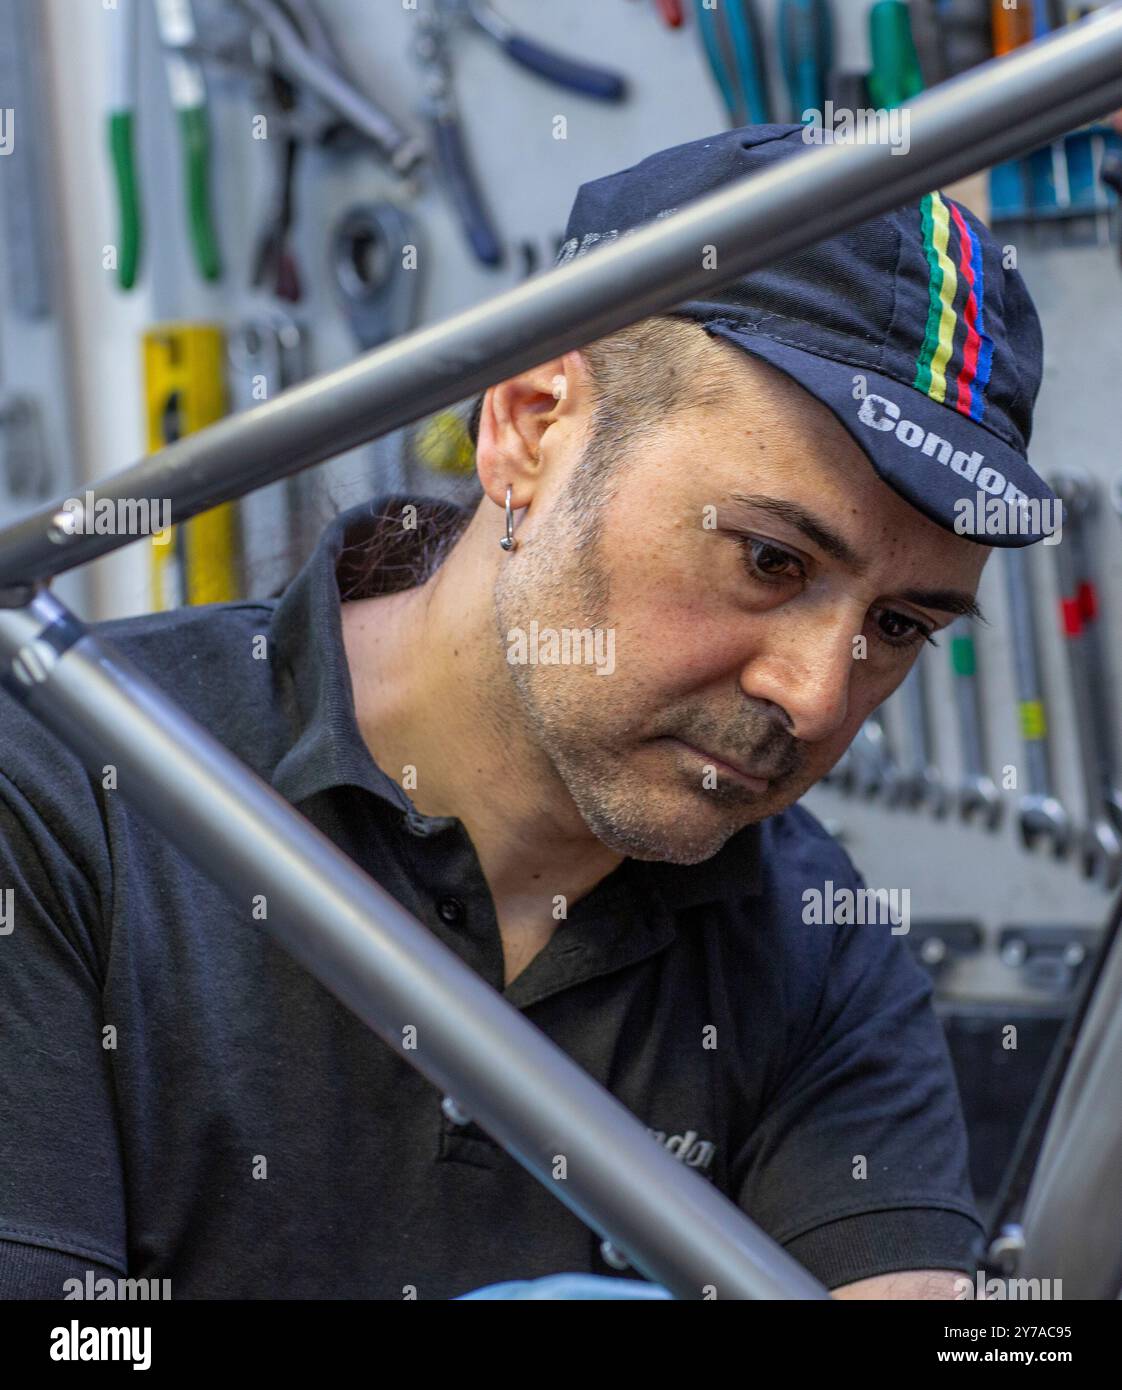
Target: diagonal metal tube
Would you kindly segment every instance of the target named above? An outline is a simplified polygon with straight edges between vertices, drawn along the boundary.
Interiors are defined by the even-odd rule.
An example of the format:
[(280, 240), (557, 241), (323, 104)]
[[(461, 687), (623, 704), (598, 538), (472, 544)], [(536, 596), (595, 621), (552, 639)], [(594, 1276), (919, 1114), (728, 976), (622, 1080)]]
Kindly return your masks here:
[[(933, 89), (910, 106), (910, 150), (899, 155), (886, 143), (823, 146), (691, 203), (673, 215), (441, 322), (376, 349), (343, 368), (315, 377), (267, 403), (191, 435), (96, 485), (96, 499), (169, 499), (175, 523), (377, 437), (504, 378), (691, 297), (705, 296), (732, 279), (1004, 158), (1021, 154), (1122, 103), (1122, 5), (1117, 3), (1055, 34)], [(26, 600), (17, 587), (74, 568), (136, 538), (117, 534), (64, 534), (55, 523), (58, 504), (41, 509), (0, 532), (0, 591), (17, 590), (11, 602)], [(700, 247), (717, 247), (719, 270), (704, 270)]]
[[(264, 783), (45, 591), (34, 592), (44, 580), (136, 539), (132, 534), (66, 534), (52, 505), (0, 533), (0, 679), (94, 771), (114, 760), (123, 794), (238, 902), (264, 891), (270, 904), (268, 927), (291, 953), (392, 1046), (400, 1049), (403, 1027), (417, 1026), (419, 1046), (401, 1054), (450, 1094), (574, 1212), (614, 1242), (640, 1270), (683, 1297), (699, 1297), (711, 1285), (720, 1297), (822, 1297), (822, 1288), (721, 1195), (654, 1144), (638, 1122)], [(372, 439), (497, 381), (725, 282), (995, 161), (1019, 154), (1122, 103), (1122, 6), (1115, 5), (1043, 41), (941, 86), (911, 107), (911, 152), (900, 157), (887, 145), (827, 146), (708, 197), (607, 247), (291, 390), (270, 403), (184, 439), (93, 488), (94, 501), (169, 499), (176, 522)], [(718, 247), (720, 271), (702, 271), (701, 245)], [(556, 1156), (566, 1158), (567, 1177), (556, 1177)]]
[(455, 1101), (564, 1204), (624, 1252), (635, 1267), (682, 1298), (701, 1299), (710, 1287), (719, 1299), (826, 1297), (825, 1289), (703, 1177), (686, 1168), (649, 1136), (641, 1122), (368, 876), (352, 860), (146, 677), (85, 629), (53, 595), (43, 591), (28, 608), (0, 610), (0, 675), (6, 688), (72, 749), (96, 777), (111, 761), (123, 796), (227, 892), (251, 931), (250, 901), (261, 893), (267, 905), (266, 927), (282, 946), (400, 1055)]

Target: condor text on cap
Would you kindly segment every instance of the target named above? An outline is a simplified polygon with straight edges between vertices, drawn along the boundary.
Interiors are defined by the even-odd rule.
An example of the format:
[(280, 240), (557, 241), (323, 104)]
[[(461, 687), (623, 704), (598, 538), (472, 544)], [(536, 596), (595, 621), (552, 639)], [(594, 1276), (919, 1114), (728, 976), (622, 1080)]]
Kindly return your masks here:
[(863, 396), (858, 414), (859, 421), (872, 429), (883, 432), (894, 432), (897, 439), (907, 447), (920, 449), (927, 457), (937, 457), (940, 464), (947, 465), (982, 492), (1001, 497), (1010, 504), (1028, 498), (1001, 471), (988, 465), (983, 467), (984, 455), (975, 449), (968, 455), (962, 450), (956, 450), (949, 441), (917, 423), (904, 418), (898, 404), (878, 394), (870, 393)]

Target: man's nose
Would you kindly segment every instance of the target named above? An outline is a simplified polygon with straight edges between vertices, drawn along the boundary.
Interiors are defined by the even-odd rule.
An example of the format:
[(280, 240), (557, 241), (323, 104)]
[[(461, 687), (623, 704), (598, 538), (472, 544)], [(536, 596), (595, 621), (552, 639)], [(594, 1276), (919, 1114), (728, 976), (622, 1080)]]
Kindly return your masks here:
[(742, 672), (740, 685), (747, 695), (779, 706), (787, 715), (791, 735), (809, 744), (832, 736), (845, 724), (849, 711), (851, 683), (861, 647), (854, 641), (861, 631), (855, 616), (839, 613), (836, 604), (832, 613), (777, 621), (767, 647), (757, 650)]

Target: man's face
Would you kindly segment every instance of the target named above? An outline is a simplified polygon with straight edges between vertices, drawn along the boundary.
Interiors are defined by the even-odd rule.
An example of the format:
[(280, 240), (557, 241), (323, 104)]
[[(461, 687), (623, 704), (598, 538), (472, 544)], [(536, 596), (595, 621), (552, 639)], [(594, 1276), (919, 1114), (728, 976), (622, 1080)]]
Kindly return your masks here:
[[(924, 643), (924, 635), (946, 626), (973, 597), (988, 550), (930, 522), (877, 478), (865, 456), (830, 412), (777, 370), (752, 358), (750, 376), (721, 409), (689, 410), (671, 418), (616, 469), (598, 507), (599, 535), (589, 545), (584, 523), (564, 506), (572, 469), (562, 471), (525, 515), (516, 555), (500, 562), (494, 617), (505, 651), (525, 658), (507, 666), (529, 734), (555, 768), (586, 824), (612, 850), (631, 857), (693, 864), (710, 857), (740, 828), (786, 808), (833, 767), (868, 714), (900, 684)], [(569, 665), (542, 661), (546, 629), (591, 629), (600, 637), (594, 660), (574, 641)], [(513, 631), (529, 636), (536, 620), (539, 647), (512, 642)]]

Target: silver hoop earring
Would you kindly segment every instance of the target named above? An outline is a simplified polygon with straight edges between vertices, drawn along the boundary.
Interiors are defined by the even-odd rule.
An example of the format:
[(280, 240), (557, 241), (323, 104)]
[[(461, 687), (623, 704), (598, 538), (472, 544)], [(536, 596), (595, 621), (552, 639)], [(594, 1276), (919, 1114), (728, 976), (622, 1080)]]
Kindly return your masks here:
[(505, 519), (506, 535), (500, 539), (499, 544), (504, 551), (509, 552), (515, 549), (517, 543), (514, 538), (513, 531), (512, 486), (508, 485), (506, 489), (505, 502)]

